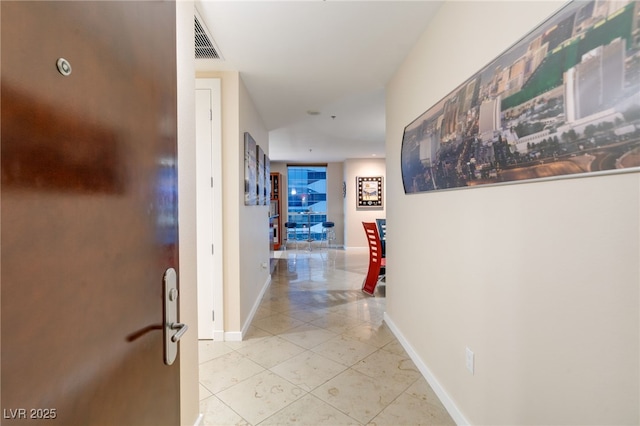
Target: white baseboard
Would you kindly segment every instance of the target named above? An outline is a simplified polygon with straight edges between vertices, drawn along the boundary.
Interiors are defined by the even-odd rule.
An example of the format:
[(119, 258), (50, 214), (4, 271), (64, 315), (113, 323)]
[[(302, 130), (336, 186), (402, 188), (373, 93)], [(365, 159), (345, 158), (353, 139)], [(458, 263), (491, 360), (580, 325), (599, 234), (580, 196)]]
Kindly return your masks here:
[(225, 334), (224, 330), (214, 330), (213, 333), (213, 340), (216, 341), (224, 341), (225, 339)]
[(459, 409), (455, 403), (436, 379), (427, 366), (422, 360), (394, 323), (386, 312), (384, 314), (384, 320), (410, 357), (436, 394), (457, 425), (468, 425), (470, 424)]
[(224, 341), (242, 341), (242, 336), (243, 336), (241, 331), (236, 331), (238, 332), (225, 332), (224, 335)]
[(259, 307), (263, 297), (267, 289), (271, 283), (271, 275), (269, 275), (262, 288), (259, 295), (256, 300), (248, 317), (243, 326), (241, 331), (233, 332), (224, 332), (224, 341), (242, 341), (244, 337), (248, 331), (248, 329), (252, 322), (253, 318)]
[(260, 305), (263, 297), (266, 291), (271, 283), (271, 275), (268, 275), (267, 279), (264, 284), (260, 292), (260, 293), (255, 301), (253, 306), (242, 328), (241, 336), (241, 340), (243, 340), (245, 336)]

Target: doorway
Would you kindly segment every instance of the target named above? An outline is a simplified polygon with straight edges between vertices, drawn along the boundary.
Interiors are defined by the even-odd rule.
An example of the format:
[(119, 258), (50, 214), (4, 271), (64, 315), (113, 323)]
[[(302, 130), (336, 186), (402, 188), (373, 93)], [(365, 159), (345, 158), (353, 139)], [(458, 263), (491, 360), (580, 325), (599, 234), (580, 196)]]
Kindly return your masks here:
[[(166, 270), (178, 268), (177, 146), (176, 37), (176, 6), (170, 2), (0, 2), (2, 35), (1, 162), (1, 241), (2, 379), (3, 425), (41, 420), (61, 424), (101, 424), (174, 425), (180, 423), (180, 362), (169, 363), (164, 353), (169, 335), (163, 313), (163, 279)], [(152, 27), (140, 26), (141, 20), (155, 23)]]
[(221, 128), (221, 81), (217, 78), (198, 78), (196, 82), (196, 145), (197, 237), (197, 277), (198, 299), (198, 340), (224, 340), (223, 266), (222, 225), (222, 189), (221, 150), (222, 137)]

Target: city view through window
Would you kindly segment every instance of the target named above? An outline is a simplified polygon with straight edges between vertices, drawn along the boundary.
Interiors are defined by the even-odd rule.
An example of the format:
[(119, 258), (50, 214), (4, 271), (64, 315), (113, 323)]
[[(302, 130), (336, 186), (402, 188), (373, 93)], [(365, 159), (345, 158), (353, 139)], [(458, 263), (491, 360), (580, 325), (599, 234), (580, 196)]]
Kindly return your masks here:
[(326, 201), (326, 176), (327, 170), (326, 166), (288, 166), (287, 184), (288, 213), (287, 221), (296, 223), (296, 239), (301, 240), (320, 240), (322, 236), (322, 224), (326, 219), (327, 206)]

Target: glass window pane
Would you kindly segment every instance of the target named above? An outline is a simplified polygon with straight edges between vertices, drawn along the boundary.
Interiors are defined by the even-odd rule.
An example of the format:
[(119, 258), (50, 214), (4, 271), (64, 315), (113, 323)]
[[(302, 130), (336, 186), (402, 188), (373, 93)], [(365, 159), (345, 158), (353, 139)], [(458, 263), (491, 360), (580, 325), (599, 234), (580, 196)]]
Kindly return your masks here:
[(314, 240), (320, 240), (322, 236), (322, 223), (327, 220), (326, 217), (327, 206), (326, 201), (326, 176), (327, 170), (326, 166), (288, 166), (288, 189), (287, 193), (288, 203), (288, 214), (287, 221), (298, 223), (297, 234), (298, 240), (306, 240), (310, 238)]

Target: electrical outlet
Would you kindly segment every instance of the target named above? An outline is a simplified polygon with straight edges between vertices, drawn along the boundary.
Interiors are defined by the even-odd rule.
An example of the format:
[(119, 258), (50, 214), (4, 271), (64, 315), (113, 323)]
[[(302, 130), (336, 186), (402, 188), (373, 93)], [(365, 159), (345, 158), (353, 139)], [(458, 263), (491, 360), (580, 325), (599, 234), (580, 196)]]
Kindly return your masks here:
[(472, 375), (473, 373), (474, 375), (474, 354), (467, 346), (466, 351), (466, 367)]

